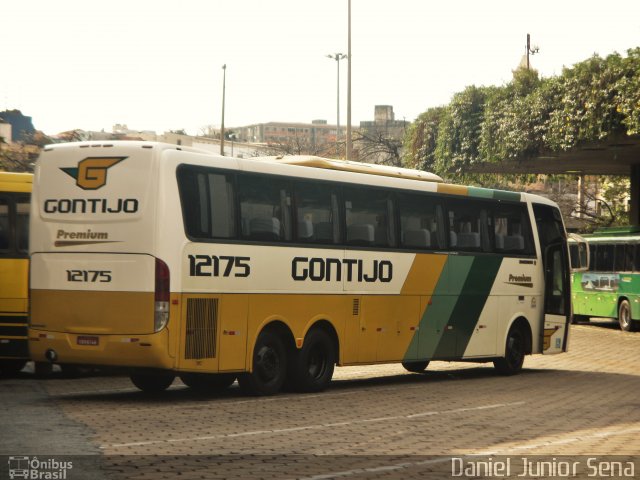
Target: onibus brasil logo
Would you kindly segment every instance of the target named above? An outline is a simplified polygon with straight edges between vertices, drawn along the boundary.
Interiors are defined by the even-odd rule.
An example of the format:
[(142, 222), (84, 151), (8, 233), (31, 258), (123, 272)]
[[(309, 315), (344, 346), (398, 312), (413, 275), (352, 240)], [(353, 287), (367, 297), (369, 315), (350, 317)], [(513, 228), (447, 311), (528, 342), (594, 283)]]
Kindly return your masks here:
[(128, 157), (88, 157), (78, 163), (77, 167), (73, 167), (59, 168), (64, 172), (76, 180), (76, 185), (81, 188), (87, 190), (96, 190), (104, 186), (107, 181), (107, 170)]
[(51, 458), (41, 460), (36, 457), (31, 458), (27, 456), (10, 456), (8, 460), (9, 478), (14, 479), (16, 478), (46, 480), (63, 480), (67, 479), (67, 471), (73, 469), (73, 462), (69, 461), (61, 461)]

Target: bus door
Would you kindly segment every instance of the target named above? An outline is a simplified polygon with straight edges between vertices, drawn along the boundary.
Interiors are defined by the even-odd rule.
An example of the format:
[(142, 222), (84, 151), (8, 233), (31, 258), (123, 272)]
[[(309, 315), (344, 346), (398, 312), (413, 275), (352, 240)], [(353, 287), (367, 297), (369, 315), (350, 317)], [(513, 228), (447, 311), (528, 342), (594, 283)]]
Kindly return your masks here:
[(538, 204), (532, 205), (535, 218), (543, 263), (544, 275), (544, 316), (541, 341), (543, 346), (542, 353), (550, 354), (563, 352), (567, 350), (568, 334), (568, 328), (571, 318), (570, 287), (570, 268), (568, 254), (567, 239), (560, 211), (553, 206)]
[(564, 243), (551, 244), (545, 249), (544, 260), (545, 289), (544, 296), (544, 315), (543, 346), (542, 353), (547, 354), (560, 353), (567, 350), (567, 335), (571, 309), (569, 283), (567, 273), (570, 268)]

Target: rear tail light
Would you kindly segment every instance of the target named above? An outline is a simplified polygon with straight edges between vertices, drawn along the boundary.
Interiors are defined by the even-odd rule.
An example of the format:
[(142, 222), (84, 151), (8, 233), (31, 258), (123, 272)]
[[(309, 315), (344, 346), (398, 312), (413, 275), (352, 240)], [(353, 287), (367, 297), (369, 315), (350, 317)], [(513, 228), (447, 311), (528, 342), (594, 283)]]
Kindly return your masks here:
[(154, 326), (154, 331), (158, 332), (167, 326), (169, 319), (170, 284), (170, 274), (168, 266), (161, 260), (157, 258), (155, 260), (155, 303)]

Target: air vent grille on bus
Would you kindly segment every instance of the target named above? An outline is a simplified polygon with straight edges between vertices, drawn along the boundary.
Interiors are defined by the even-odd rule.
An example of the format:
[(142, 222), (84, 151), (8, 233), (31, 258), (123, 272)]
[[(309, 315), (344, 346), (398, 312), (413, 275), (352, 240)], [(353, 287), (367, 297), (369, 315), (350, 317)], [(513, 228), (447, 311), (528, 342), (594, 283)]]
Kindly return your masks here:
[(185, 345), (185, 359), (192, 359), (215, 358), (216, 354), (217, 323), (218, 305), (218, 299), (191, 298), (187, 300), (186, 338)]
[(360, 307), (360, 299), (354, 299), (353, 302), (353, 307), (352, 312), (353, 316), (357, 316), (359, 315)]

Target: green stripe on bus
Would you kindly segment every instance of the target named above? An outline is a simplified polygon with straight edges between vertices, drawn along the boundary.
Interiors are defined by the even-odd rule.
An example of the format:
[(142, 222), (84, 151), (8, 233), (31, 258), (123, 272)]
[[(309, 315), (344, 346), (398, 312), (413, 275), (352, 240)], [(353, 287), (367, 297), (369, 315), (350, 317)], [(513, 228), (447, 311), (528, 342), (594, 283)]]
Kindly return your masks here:
[(490, 256), (475, 257), (471, 256), (449, 256), (433, 294), (432, 303), (426, 310), (421, 319), (418, 332), (414, 336), (405, 355), (404, 361), (423, 359), (440, 358), (444, 359), (461, 357), (466, 349), (492, 288), (503, 258)]
[(495, 190), (494, 193), (493, 198), (497, 200), (514, 201), (516, 202), (521, 201), (521, 195), (520, 193), (504, 191), (499, 190)]
[[(462, 290), (463, 294), (458, 297), (458, 301), (453, 311), (448, 324), (456, 333), (456, 346), (455, 357), (462, 357), (477, 325), (480, 316), (484, 308), (502, 262), (503, 257), (485, 256), (475, 258)], [(436, 354), (440, 353), (436, 349)]]
[(495, 191), (490, 189), (477, 187), (468, 187), (468, 195), (474, 197), (483, 198), (487, 198), (491, 199), (494, 198), (494, 193)]
[(463, 256), (449, 255), (433, 293), (432, 304), (427, 307), (420, 322), (418, 331), (414, 336), (405, 355), (405, 361), (420, 359), (429, 359), (433, 357), (445, 331), (448, 322), (454, 309), (474, 260), (473, 256)]

